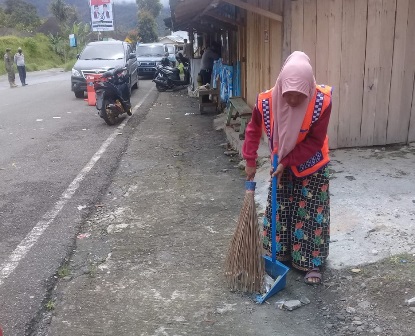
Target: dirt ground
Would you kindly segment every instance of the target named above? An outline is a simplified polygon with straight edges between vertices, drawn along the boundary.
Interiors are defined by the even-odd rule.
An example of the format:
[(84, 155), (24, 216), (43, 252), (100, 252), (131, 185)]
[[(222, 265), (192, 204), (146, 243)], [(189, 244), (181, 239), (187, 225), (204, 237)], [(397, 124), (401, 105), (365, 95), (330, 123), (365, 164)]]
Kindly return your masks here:
[(324, 276), (324, 285), (318, 288), (316, 295), (322, 300), (319, 306), (319, 311), (325, 322), (325, 335), (382, 335), (409, 336), (415, 334), (415, 309), (407, 306), (405, 300), (415, 297), (415, 256), (402, 253), (373, 264), (363, 265), (341, 270), (327, 269)]
[[(307, 286), (302, 280), (302, 274), (292, 271), (288, 273), (286, 288), (261, 305), (254, 303), (250, 296), (229, 292), (224, 284), (222, 267), (228, 244), (235, 228), (244, 193), (244, 176), (238, 165), (240, 158), (225, 155), (223, 145), (227, 140), (222, 132), (215, 131), (212, 126), (214, 115), (198, 115), (197, 101), (182, 93), (160, 93), (157, 99), (132, 127), (124, 130), (133, 134), (117, 169), (110, 187), (104, 193), (99, 203), (81, 205), (77, 211), (85, 211), (85, 222), (76, 238), (76, 244), (66, 263), (58, 270), (56, 286), (45, 300), (45, 309), (34, 323), (30, 335), (43, 336), (103, 335), (132, 336), (240, 336), (273, 335), (277, 336), (320, 335), (380, 335), (415, 336), (415, 313), (405, 306), (405, 300), (415, 297), (414, 277), (415, 271), (415, 259), (412, 254), (400, 255), (368, 265), (327, 269), (321, 286)], [(308, 303), (293, 311), (279, 309), (282, 300), (301, 299)]]

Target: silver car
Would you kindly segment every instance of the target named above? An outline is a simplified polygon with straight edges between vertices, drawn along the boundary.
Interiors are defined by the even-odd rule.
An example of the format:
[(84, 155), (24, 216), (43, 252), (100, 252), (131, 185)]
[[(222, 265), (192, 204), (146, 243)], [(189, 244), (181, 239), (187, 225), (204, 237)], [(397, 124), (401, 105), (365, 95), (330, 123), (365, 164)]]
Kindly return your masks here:
[(100, 41), (88, 43), (78, 57), (78, 59), (72, 70), (71, 83), (71, 88), (77, 98), (83, 98), (87, 87), (86, 76), (92, 74), (101, 74), (111, 69), (119, 67), (126, 67), (128, 73), (130, 90), (137, 88), (139, 84), (138, 69), (136, 54), (134, 53), (130, 44), (126, 42), (112, 40), (114, 41)]

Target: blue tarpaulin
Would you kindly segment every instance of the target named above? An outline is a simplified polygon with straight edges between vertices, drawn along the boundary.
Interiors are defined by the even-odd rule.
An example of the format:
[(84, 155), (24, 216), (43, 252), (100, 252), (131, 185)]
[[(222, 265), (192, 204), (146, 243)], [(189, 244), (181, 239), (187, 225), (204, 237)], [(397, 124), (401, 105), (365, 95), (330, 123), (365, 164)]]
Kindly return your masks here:
[(225, 65), (222, 62), (222, 58), (214, 62), (212, 77), (212, 82), (213, 88), (216, 88), (216, 79), (218, 75), (220, 79), (220, 97), (223, 102), (228, 103), (231, 97), (240, 95), (240, 65), (238, 61), (235, 66)]

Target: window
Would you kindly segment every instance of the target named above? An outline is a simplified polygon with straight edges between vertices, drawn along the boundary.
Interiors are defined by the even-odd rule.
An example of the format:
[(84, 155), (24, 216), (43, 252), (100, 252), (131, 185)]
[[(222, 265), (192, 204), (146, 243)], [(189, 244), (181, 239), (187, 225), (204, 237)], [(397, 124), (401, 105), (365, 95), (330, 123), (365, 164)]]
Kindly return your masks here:
[(166, 52), (166, 50), (164, 46), (162, 45), (138, 45), (136, 49), (136, 52), (137, 56), (164, 56), (164, 55)]
[(80, 60), (116, 60), (124, 58), (124, 47), (120, 44), (96, 44), (92, 45), (87, 45), (80, 56)]

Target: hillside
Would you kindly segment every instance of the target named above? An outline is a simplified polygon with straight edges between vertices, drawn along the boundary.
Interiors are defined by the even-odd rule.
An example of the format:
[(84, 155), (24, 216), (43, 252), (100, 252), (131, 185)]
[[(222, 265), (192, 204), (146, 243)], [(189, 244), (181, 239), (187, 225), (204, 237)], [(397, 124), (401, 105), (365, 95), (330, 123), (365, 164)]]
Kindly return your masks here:
[[(115, 22), (117, 30), (127, 31), (137, 26), (137, 7), (135, 3), (128, 3), (117, 1), (114, 6)], [(90, 22), (90, 14), (87, 0), (64, 0), (67, 4), (75, 6), (77, 8), (82, 20), (85, 22)], [(27, 2), (37, 7), (39, 16), (44, 17), (50, 16), (48, 8), (50, 0), (24, 0)], [(163, 19), (171, 15), (168, 8), (163, 8), (160, 15), (157, 19), (159, 37), (167, 35), (164, 24)], [(0, 0), (0, 4), (4, 4), (4, 0)]]
[[(59, 67), (63, 67), (63, 60), (50, 48), (49, 39), (45, 36), (39, 34), (33, 37), (26, 37), (8, 36), (0, 37), (0, 49), (5, 51), (6, 47), (12, 48), (12, 55), (16, 51), (18, 47), (22, 47), (25, 53), (26, 67), (28, 71), (42, 70)], [(5, 73), (4, 62), (0, 62), (0, 75)]]

